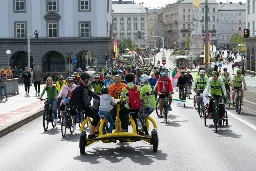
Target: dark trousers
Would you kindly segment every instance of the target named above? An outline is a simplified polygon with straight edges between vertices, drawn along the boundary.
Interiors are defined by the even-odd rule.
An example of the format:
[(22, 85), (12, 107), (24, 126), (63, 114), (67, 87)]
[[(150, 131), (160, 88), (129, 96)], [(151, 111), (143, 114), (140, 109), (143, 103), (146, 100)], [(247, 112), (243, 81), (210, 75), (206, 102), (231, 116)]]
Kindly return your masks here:
[(29, 93), (30, 87), (30, 82), (24, 82), (25, 87), (25, 91), (28, 93)]
[(136, 126), (136, 130), (138, 131), (137, 121), (137, 117), (139, 110), (134, 111), (130, 109), (128, 109), (125, 107), (124, 107), (120, 110), (120, 114), (121, 126), (123, 130), (128, 130), (129, 118), (129, 113), (134, 112), (136, 113), (132, 113), (131, 116), (135, 122)]
[(37, 93), (40, 93), (40, 86), (41, 82), (39, 81), (34, 81), (34, 86)]
[(98, 114), (96, 109), (93, 109), (93, 108), (89, 106), (85, 106), (83, 109), (86, 113), (87, 116), (93, 119), (92, 124), (92, 126), (97, 126), (97, 125), (100, 120), (100, 118)]

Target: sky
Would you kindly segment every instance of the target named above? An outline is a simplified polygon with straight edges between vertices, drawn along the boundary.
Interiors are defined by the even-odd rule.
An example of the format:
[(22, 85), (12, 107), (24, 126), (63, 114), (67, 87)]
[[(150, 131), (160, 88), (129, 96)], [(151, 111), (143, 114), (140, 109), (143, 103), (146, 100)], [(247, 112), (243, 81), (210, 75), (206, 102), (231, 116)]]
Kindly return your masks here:
[[(139, 3), (144, 2), (145, 7), (154, 8), (163, 7), (167, 4), (172, 3), (170, 4), (177, 2), (177, 0), (135, 0), (135, 3)], [(236, 3), (241, 2), (245, 3), (247, 1), (245, 0), (230, 0), (227, 2), (231, 2)], [(224, 3), (228, 0), (217, 0), (217, 2), (222, 2)]]

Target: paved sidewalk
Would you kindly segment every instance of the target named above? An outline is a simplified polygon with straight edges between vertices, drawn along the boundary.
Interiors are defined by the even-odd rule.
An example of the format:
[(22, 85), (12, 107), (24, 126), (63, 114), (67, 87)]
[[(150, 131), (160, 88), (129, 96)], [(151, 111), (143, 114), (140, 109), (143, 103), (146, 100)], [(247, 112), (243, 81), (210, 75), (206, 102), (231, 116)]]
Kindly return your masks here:
[[(42, 115), (44, 103), (37, 99), (39, 97), (35, 97), (35, 90), (33, 86), (30, 87), (30, 97), (25, 97), (25, 90), (24, 86), (19, 86), (19, 90), (20, 94), (13, 96), (8, 98), (8, 101), (2, 100), (4, 101), (0, 103), (0, 137), (1, 137), (18, 128), (25, 124)], [(41, 90), (42, 90), (45, 85), (41, 85)]]

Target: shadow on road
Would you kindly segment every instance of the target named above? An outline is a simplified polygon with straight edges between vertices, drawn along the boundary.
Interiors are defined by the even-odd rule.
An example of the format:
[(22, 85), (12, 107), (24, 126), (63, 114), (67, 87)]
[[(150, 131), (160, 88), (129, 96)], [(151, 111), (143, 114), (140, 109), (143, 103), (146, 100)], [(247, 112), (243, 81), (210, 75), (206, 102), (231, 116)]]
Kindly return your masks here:
[(50, 124), (49, 127), (51, 128), (46, 131), (40, 134), (54, 135), (59, 134), (60, 134), (61, 130), (55, 127), (56, 128), (52, 128)]
[[(189, 120), (179, 121), (171, 121), (169, 120), (167, 124), (164, 125), (166, 126), (179, 127), (182, 125), (179, 123), (183, 122), (187, 122)], [(164, 123), (166, 122), (162, 122), (160, 123)]]
[(241, 112), (241, 113), (237, 115), (249, 116), (254, 117), (256, 117), (256, 114), (252, 114), (246, 113), (242, 111)]
[(194, 109), (194, 107), (189, 106), (185, 106), (187, 107), (184, 107), (184, 109)]
[(78, 142), (79, 141), (80, 133), (74, 133), (72, 134), (68, 133), (68, 135), (67, 133), (65, 137), (60, 140), (63, 141), (67, 141), (74, 142)]
[(154, 161), (155, 160), (166, 160), (167, 156), (168, 155), (160, 150), (159, 149), (157, 153), (153, 153), (152, 148), (153, 147), (148, 148), (148, 146), (144, 146), (138, 147), (135, 148), (128, 145), (125, 145), (120, 147), (114, 148), (94, 148), (95, 151), (87, 151), (85, 155), (82, 155), (74, 157), (73, 156), (74, 160), (78, 160), (82, 162), (87, 162), (91, 164), (97, 164), (101, 162), (97, 160), (100, 159), (104, 159), (109, 161), (112, 163), (118, 163), (122, 161), (123, 159), (128, 158), (135, 163), (139, 163), (141, 165), (151, 165)]
[(242, 135), (239, 135), (233, 132), (232, 130), (228, 129), (218, 129), (217, 134), (221, 136), (218, 137), (226, 137), (237, 138), (241, 138)]

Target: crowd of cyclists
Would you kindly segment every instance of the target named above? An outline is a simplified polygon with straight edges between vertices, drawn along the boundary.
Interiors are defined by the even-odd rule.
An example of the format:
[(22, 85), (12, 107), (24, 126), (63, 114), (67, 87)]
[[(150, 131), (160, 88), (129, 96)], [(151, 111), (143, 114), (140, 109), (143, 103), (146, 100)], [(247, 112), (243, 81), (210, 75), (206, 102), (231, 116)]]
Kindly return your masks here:
[[(111, 133), (114, 128), (115, 130), (116, 108), (116, 104), (120, 102), (121, 104), (120, 116), (122, 131), (127, 133), (129, 122), (129, 113), (133, 112), (132, 116), (135, 122), (138, 116), (138, 112), (142, 111), (150, 115), (156, 108), (156, 100), (159, 99), (159, 104), (160, 116), (162, 115), (163, 107), (163, 99), (168, 97), (169, 101), (168, 109), (172, 110), (171, 106), (172, 102), (172, 95), (174, 92), (172, 80), (178, 73), (177, 67), (173, 69), (172, 74), (166, 67), (142, 66), (138, 67), (131, 66), (111, 68), (111, 70), (106, 68), (99, 71), (96, 70), (92, 76), (86, 71), (78, 70), (72, 76), (65, 79), (61, 75), (55, 86), (51, 77), (48, 77), (46, 81), (46, 85), (40, 96), (41, 100), (46, 91), (47, 95), (47, 99), (51, 101), (52, 111), (54, 115), (54, 122), (58, 123), (65, 108), (65, 105), (69, 104), (72, 106), (70, 110), (73, 120), (74, 131), (76, 128), (76, 118), (83, 110), (88, 118), (89, 117), (93, 119), (88, 137), (92, 139), (98, 136), (99, 130), (99, 124), (101, 117), (105, 117), (108, 120), (109, 124), (108, 132)], [(222, 75), (215, 71), (211, 72), (212, 78), (208, 78), (208, 75), (203, 68), (200, 68), (193, 78), (189, 71), (179, 71), (180, 75), (175, 86), (179, 87), (179, 98), (182, 99), (180, 92), (185, 89), (186, 94), (192, 94), (191, 90), (194, 90), (199, 98), (202, 93), (207, 97), (210, 94), (218, 99), (221, 97), (227, 97), (227, 91), (230, 92), (230, 85), (234, 91), (232, 94), (232, 103), (235, 104), (234, 100), (235, 96), (235, 90), (244, 88), (246, 91), (246, 81), (239, 68), (233, 77), (226, 69), (224, 69)], [(208, 111), (208, 117), (210, 117), (210, 111)], [(93, 77), (93, 81), (89, 80)], [(92, 100), (94, 104), (90, 104)]]

